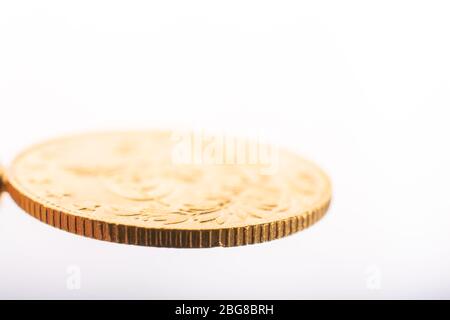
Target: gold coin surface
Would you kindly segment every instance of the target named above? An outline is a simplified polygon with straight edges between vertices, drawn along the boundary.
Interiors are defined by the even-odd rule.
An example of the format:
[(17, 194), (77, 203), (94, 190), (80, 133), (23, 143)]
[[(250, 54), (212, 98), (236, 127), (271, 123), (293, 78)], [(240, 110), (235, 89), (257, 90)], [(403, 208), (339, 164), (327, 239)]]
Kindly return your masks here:
[(188, 134), (175, 134), (168, 132), (151, 131), (147, 132), (117, 132), (84, 134), (52, 140), (30, 148), (16, 158), (7, 172), (6, 189), (22, 208), (36, 218), (55, 227), (77, 234), (97, 239), (121, 243), (163, 247), (194, 248), (243, 245), (263, 242), (283, 237), (308, 227), (320, 219), (328, 209), (331, 197), (331, 186), (328, 177), (314, 164), (289, 152), (242, 140), (204, 139)]

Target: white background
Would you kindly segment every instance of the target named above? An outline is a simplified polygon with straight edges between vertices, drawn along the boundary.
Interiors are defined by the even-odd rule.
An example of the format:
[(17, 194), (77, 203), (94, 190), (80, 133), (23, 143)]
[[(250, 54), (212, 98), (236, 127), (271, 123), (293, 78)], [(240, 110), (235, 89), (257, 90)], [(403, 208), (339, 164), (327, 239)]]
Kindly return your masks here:
[[(6, 194), (0, 205), (0, 298), (296, 298), (450, 298), (449, 110), (450, 104), (450, 7), (448, 1), (196, 1), (0, 1), (0, 155), (5, 165), (23, 148), (47, 138), (87, 130), (151, 128), (199, 128), (265, 136), (316, 161), (331, 175), (334, 187), (334, 200), (328, 215), (311, 229), (281, 240), (249, 247), (183, 250), (126, 246), (82, 238), (42, 224), (21, 211)], [(68, 290), (72, 265), (81, 271), (81, 289)]]

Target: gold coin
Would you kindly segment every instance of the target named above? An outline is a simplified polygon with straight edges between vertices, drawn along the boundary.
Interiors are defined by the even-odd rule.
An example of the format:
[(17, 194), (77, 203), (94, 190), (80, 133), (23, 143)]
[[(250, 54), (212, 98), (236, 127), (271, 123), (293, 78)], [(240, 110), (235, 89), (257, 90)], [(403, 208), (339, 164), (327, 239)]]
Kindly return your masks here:
[(55, 227), (87, 237), (121, 243), (150, 246), (192, 248), (254, 244), (283, 237), (309, 227), (325, 214), (331, 200), (331, 188), (329, 179), (317, 166), (287, 151), (282, 151), (265, 145), (243, 140), (201, 138), (192, 134), (173, 134), (169, 132), (112, 132), (80, 135), (53, 140), (30, 148), (16, 158), (7, 172), (6, 188), (18, 205), (34, 217)]
[(2, 165), (0, 165), (0, 196), (4, 189), (5, 182), (4, 182), (5, 180), (4, 169)]

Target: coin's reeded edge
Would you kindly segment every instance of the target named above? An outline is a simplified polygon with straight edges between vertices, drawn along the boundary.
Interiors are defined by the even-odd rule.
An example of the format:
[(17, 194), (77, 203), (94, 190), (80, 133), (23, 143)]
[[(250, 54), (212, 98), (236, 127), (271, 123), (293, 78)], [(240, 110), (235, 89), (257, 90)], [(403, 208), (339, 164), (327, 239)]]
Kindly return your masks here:
[(331, 197), (321, 205), (314, 209), (295, 216), (276, 221), (260, 224), (219, 229), (207, 229), (189, 230), (167, 229), (148, 228), (111, 223), (73, 215), (46, 206), (24, 195), (11, 184), (7, 182), (6, 190), (19, 207), (35, 218), (56, 228), (72, 233), (94, 239), (119, 243), (145, 246), (175, 248), (197, 248), (230, 247), (261, 243), (285, 237), (308, 228), (323, 217), (329, 208)]

